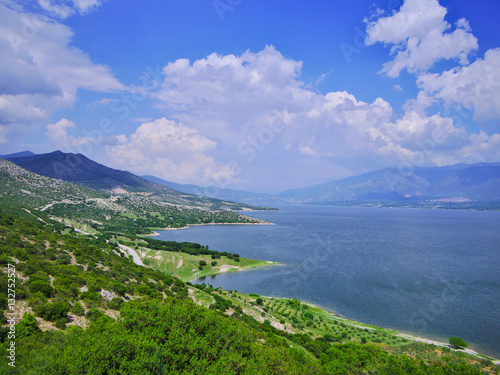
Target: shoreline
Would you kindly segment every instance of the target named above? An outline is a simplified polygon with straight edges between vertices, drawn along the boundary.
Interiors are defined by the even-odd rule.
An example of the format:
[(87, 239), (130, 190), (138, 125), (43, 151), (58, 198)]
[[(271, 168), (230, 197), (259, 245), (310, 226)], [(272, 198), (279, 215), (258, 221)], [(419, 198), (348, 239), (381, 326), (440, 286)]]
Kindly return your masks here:
[(193, 279), (189, 280), (190, 283), (192, 283), (197, 280), (198, 280), (203, 277), (207, 278), (209, 277), (213, 277), (229, 273), (249, 271), (268, 267), (280, 266), (284, 265), (283, 263), (271, 261), (257, 260), (255, 261), (265, 262), (268, 264), (264, 264), (250, 267), (246, 268), (242, 267), (233, 267), (210, 274), (199, 276)]
[[(418, 336), (410, 332), (406, 332), (386, 327), (372, 325), (351, 319), (348, 317), (340, 314), (333, 310), (304, 300), (299, 301), (313, 308), (317, 308), (327, 313), (332, 315), (337, 319), (341, 319), (347, 324), (354, 326), (376, 330), (392, 331), (393, 335), (410, 341), (422, 343), (442, 348), (446, 348), (458, 353), (462, 353), (474, 356), (480, 359), (486, 359), (490, 360), (496, 365), (500, 365), (500, 359), (487, 354), (483, 354), (471, 348), (457, 349), (452, 346), (448, 343), (429, 338)], [(255, 223), (213, 223), (191, 224), (178, 228), (156, 228), (156, 230), (177, 230), (189, 228), (191, 226), (216, 225), (275, 225), (275, 223), (267, 222), (257, 222)], [(268, 266), (284, 265), (281, 263), (276, 262), (272, 264), (245, 269), (234, 269), (203, 276), (204, 277), (216, 276), (230, 272), (238, 272), (255, 269)], [(402, 209), (430, 209), (426, 207), (377, 207), (355, 206), (349, 206), (356, 208), (371, 208)], [(454, 210), (473, 211), (487, 212), (484, 210), (456, 209)], [(278, 297), (262, 296), (264, 297), (286, 299), (293, 299), (288, 297)], [(155, 231), (150, 236), (158, 236), (161, 234)], [(193, 278), (188, 282), (193, 282), (200, 277)], [(337, 206), (341, 208), (346, 206)]]
[(161, 234), (156, 231), (170, 231), (186, 229), (192, 226), (199, 226), (220, 225), (275, 225), (275, 223), (269, 222), (261, 222), (247, 223), (243, 223), (239, 222), (241, 223), (209, 223), (191, 224), (187, 224), (186, 226), (175, 228), (170, 227), (162, 228), (152, 228), (153, 232), (152, 234), (144, 235), (147, 236), (158, 236)]
[[(414, 335), (410, 333), (405, 333), (398, 330), (368, 324), (348, 318), (332, 310), (310, 302), (299, 300), (302, 303), (307, 305), (312, 308), (318, 309), (334, 316), (334, 318), (342, 320), (346, 324), (360, 328), (375, 330), (383, 330), (392, 332), (393, 335), (412, 341), (449, 349), (456, 352), (471, 355), (480, 359), (488, 359), (492, 361), (494, 365), (500, 365), (500, 359), (481, 353), (469, 348), (462, 349), (458, 349), (447, 343), (435, 340)], [(287, 300), (291, 300), (294, 298), (284, 297), (276, 297), (261, 295), (261, 297), (268, 298), (275, 298)]]

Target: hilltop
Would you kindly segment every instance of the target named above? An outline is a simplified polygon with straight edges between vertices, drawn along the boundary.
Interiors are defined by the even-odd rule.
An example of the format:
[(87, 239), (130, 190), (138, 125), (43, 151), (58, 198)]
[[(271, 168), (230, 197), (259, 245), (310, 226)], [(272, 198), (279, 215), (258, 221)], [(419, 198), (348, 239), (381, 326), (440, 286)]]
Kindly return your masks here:
[(245, 204), (224, 201), (192, 194), (183, 193), (165, 186), (146, 180), (127, 171), (117, 170), (98, 163), (81, 154), (66, 153), (56, 151), (50, 153), (18, 157), (9, 157), (8, 160), (34, 173), (88, 187), (95, 190), (112, 194), (128, 193), (138, 196), (146, 196), (150, 199), (177, 205), (215, 210), (224, 209), (232, 210), (253, 209), (259, 209)]

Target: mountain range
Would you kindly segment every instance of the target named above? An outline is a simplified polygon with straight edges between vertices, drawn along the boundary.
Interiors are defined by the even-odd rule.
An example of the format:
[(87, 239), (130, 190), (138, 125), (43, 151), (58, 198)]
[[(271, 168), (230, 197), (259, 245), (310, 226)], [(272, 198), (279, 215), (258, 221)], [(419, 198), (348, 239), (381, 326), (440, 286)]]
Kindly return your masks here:
[(306, 188), (289, 190), (279, 193), (278, 197), (292, 203), (322, 203), (368, 201), (408, 201), (412, 200), (442, 202), (461, 202), (474, 201), (479, 202), (500, 201), (500, 163), (479, 163), (470, 165), (466, 164), (461, 164), (439, 167), (421, 167), (410, 170), (403, 170), (396, 168), (387, 168), (360, 175), (313, 186)]
[(500, 163), (459, 164), (439, 167), (417, 167), (408, 169), (388, 168), (304, 188), (286, 190), (277, 194), (256, 193), (210, 186), (204, 187), (191, 184), (180, 184), (149, 175), (140, 177), (129, 172), (116, 170), (97, 163), (79, 154), (66, 154), (59, 151), (38, 156), (28, 151), (3, 157), (35, 173), (86, 186), (101, 191), (110, 191), (114, 189), (124, 189), (128, 191), (150, 193), (156, 198), (178, 204), (185, 202), (216, 205), (221, 204), (219, 200), (239, 202), (241, 204), (254, 205), (286, 203), (331, 204), (395, 203), (399, 204), (417, 202), (429, 204), (456, 204), (480, 202), (500, 202)]
[[(152, 199), (172, 204), (190, 206), (209, 209), (236, 209), (251, 208), (239, 203), (227, 202), (217, 199), (181, 192), (168, 187), (146, 180), (127, 171), (123, 171), (107, 167), (92, 160), (81, 154), (65, 153), (59, 151), (43, 154), (33, 154), (28, 151), (11, 155), (7, 155), (3, 158), (31, 172), (44, 176), (84, 186), (99, 191), (110, 193), (125, 193), (147, 196)], [(18, 156), (22, 154), (27, 156)]]
[(277, 199), (277, 198), (270, 194), (250, 192), (218, 187), (213, 185), (204, 187), (192, 184), (181, 184), (164, 180), (155, 176), (150, 175), (140, 176), (149, 181), (174, 189), (186, 193), (210, 197), (219, 199), (251, 204), (258, 204), (263, 202), (267, 202), (271, 203)]
[(316, 204), (350, 204), (379, 203), (387, 205), (394, 203), (400, 204), (417, 202), (431, 204), (459, 204), (479, 202), (500, 202), (500, 163), (479, 163), (475, 164), (461, 164), (439, 167), (421, 167), (410, 170), (403, 170), (396, 168), (388, 168), (304, 188), (286, 190), (274, 195), (261, 193), (254, 193), (228, 189), (220, 189), (214, 186), (204, 187), (193, 185), (182, 185), (166, 181), (153, 176), (142, 176), (146, 179), (185, 192), (204, 195), (251, 204), (267, 204), (288, 203), (299, 204), (303, 203)]

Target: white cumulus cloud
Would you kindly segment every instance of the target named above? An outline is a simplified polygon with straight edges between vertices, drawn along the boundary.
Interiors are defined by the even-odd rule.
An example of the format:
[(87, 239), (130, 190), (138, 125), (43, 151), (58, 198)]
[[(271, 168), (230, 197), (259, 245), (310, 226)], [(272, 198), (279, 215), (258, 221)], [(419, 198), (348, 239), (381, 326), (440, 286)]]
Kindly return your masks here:
[(72, 45), (73, 32), (69, 27), (51, 19), (0, 4), (0, 51), (2, 55), (0, 62), (0, 123), (5, 127), (14, 127), (16, 131), (44, 121), (49, 121), (52, 114), (58, 109), (72, 106), (76, 100), (78, 88), (99, 92), (113, 92), (127, 89), (114, 76), (107, 66), (94, 64), (86, 53)]
[(474, 112), (474, 119), (481, 123), (500, 119), (500, 49), (487, 50), (483, 59), (478, 59), (473, 63), (467, 66), (455, 68), (440, 74), (422, 74), (417, 81), (418, 86), (424, 91), (426, 95), (434, 98), (441, 99), (448, 105), (455, 103), (459, 103), (470, 110)]
[(107, 147), (107, 153), (116, 165), (122, 166), (139, 174), (152, 174), (165, 179), (180, 182), (190, 182), (211, 183), (214, 178), (224, 166), (215, 162), (214, 158), (210, 154), (216, 149), (216, 142), (200, 134), (195, 129), (164, 118), (141, 124), (131, 136), (119, 135), (118, 137), (121, 144)]
[[(248, 184), (260, 180), (264, 174), (269, 182), (277, 187), (286, 177), (293, 187), (290, 175), (295, 168), (298, 182), (338, 177), (338, 173), (345, 175), (359, 173), (391, 165), (396, 166), (403, 160), (411, 160), (419, 165), (432, 165), (472, 160), (473, 150), (483, 147), (486, 141), (490, 148), (500, 147), (494, 142), (495, 134), (480, 143), (476, 140), (478, 134), (469, 133), (464, 127), (455, 125), (452, 119), (438, 113), (430, 116), (425, 113), (425, 107), (437, 99), (423, 94), (413, 105), (407, 105), (403, 115), (397, 115), (389, 103), (381, 98), (369, 103), (357, 99), (353, 94), (343, 91), (322, 94), (309, 88), (300, 78), (302, 63), (285, 57), (271, 45), (258, 52), (248, 51), (240, 55), (210, 55), (203, 59), (192, 61), (181, 59), (168, 64), (163, 70), (166, 76), (159, 90), (152, 94), (158, 101), (158, 107), (169, 113), (175, 111), (175, 118), (201, 135), (208, 136), (218, 143), (212, 154), (215, 159), (222, 162), (235, 160), (241, 168), (240, 179)], [(477, 154), (475, 161), (486, 159), (484, 153)], [(470, 150), (466, 158), (463, 150)], [(422, 148), (427, 150), (422, 159)]]
[(394, 56), (393, 60), (385, 63), (381, 72), (392, 78), (398, 77), (401, 71), (406, 69), (411, 73), (416, 73), (427, 70), (436, 62), (443, 59), (458, 59), (462, 65), (468, 64), (468, 57), (469, 53), (478, 49), (477, 39), (470, 31), (469, 23), (464, 19), (460, 19), (453, 27), (444, 19), (447, 12), (446, 8), (440, 5), (437, 0), (406, 0), (399, 11), (391, 16), (383, 17), (371, 22), (367, 26), (367, 35), (366, 42), (368, 46), (378, 43), (392, 44), (391, 52)]

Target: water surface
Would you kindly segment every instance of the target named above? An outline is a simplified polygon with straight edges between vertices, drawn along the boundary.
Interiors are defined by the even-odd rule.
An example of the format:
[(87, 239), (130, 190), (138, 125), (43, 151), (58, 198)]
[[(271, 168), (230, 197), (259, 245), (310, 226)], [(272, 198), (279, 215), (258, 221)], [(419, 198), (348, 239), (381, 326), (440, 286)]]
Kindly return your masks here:
[(198, 226), (176, 231), (163, 231), (157, 239), (198, 242), (214, 250), (238, 253), (244, 257), (282, 262), (284, 265), (209, 277), (203, 281), (216, 287), (270, 296), (296, 298), (316, 304), (351, 319), (447, 342), (449, 336), (462, 337), (474, 349), (500, 359), (500, 212), (367, 208), (320, 206), (287, 206), (279, 206), (280, 211), (252, 212), (253, 216), (271, 221), (277, 225), (224, 225)]

